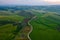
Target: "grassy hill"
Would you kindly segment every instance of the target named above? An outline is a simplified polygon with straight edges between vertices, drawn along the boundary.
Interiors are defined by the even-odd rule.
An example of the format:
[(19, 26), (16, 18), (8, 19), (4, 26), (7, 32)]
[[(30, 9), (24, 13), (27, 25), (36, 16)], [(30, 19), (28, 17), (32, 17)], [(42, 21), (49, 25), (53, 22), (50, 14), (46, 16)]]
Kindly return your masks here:
[(1, 10), (0, 15), (0, 40), (8, 40), (13, 38), (11, 37), (15, 35), (13, 34), (16, 29), (17, 29), (17, 25), (14, 26), (13, 24), (15, 23), (22, 22), (24, 18), (24, 17), (16, 15), (17, 14), (13, 14), (10, 12), (4, 11), (3, 13)]
[(48, 13), (43, 13), (36, 11), (31, 11), (38, 17), (36, 18), (35, 19), (31, 21), (31, 26), (32, 24), (33, 29), (32, 33), (30, 35), (31, 39), (34, 40), (60, 40), (60, 18), (58, 17), (60, 17), (58, 13), (58, 15), (54, 15), (57, 13), (48, 12), (50, 13), (46, 12)]

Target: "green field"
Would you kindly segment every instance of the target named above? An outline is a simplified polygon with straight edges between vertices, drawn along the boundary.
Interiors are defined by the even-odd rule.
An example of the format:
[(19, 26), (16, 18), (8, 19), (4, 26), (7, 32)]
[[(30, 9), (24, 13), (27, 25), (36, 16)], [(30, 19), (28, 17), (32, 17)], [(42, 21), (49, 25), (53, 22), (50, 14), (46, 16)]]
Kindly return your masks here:
[[(11, 14), (7, 15), (7, 14), (5, 14), (5, 11), (4, 14), (3, 14), (0, 12), (0, 40), (12, 40), (12, 37), (16, 35), (13, 34), (17, 27), (17, 26), (13, 26), (12, 22), (16, 22), (17, 24), (18, 22), (22, 22), (24, 18), (25, 17), (19, 16), (15, 14), (14, 15), (10, 15)], [(9, 24), (8, 22), (10, 22)], [(5, 15), (4, 14), (5, 14)]]
[(32, 33), (30, 35), (31, 39), (34, 40), (60, 40), (60, 16), (56, 15), (54, 14), (56, 13), (50, 13), (52, 12), (48, 13), (41, 13), (37, 11), (31, 11), (38, 17), (36, 18), (35, 19), (31, 21), (31, 26), (32, 24), (33, 29)]

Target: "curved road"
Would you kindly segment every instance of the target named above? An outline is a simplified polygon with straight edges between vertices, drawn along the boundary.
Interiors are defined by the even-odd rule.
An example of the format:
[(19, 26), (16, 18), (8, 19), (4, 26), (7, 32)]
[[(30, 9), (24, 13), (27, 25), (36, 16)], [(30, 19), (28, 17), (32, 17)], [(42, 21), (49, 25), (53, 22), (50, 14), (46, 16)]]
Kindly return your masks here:
[(31, 38), (29, 36), (33, 29), (32, 25), (30, 24), (31, 20), (35, 19), (36, 17), (35, 15), (33, 18), (32, 17), (30, 21), (29, 19), (28, 25), (30, 25), (31, 29), (28, 34), (28, 36), (29, 40), (31, 40)]

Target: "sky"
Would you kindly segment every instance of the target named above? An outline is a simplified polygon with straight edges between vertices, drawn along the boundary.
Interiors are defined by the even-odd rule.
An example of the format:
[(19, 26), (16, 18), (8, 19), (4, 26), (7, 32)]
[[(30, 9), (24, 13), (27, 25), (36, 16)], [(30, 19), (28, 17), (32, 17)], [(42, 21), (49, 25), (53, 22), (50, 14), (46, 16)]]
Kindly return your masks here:
[(0, 0), (0, 5), (60, 5), (60, 0)]

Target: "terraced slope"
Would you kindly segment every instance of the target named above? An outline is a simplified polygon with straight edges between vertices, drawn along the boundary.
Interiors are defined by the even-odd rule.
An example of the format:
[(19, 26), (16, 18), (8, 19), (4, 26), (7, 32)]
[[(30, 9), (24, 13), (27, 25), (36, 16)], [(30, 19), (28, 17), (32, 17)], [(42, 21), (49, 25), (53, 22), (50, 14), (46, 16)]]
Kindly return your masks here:
[(13, 34), (17, 27), (16, 23), (20, 22), (25, 18), (21, 16), (16, 15), (18, 16), (14, 15), (15, 16), (9, 15), (11, 16), (0, 16), (0, 40), (7, 40), (11, 39), (14, 34)]
[(31, 21), (31, 25), (33, 26), (33, 30), (31, 34), (30, 35), (31, 39), (34, 40), (60, 40), (60, 18), (59, 14), (57, 15), (54, 14), (56, 13), (50, 13), (52, 12), (46, 13), (41, 13), (37, 11), (32, 11), (37, 17), (37, 18)]

